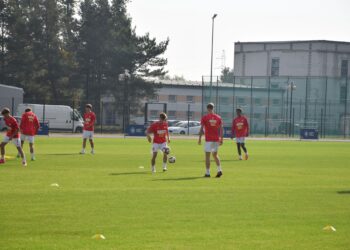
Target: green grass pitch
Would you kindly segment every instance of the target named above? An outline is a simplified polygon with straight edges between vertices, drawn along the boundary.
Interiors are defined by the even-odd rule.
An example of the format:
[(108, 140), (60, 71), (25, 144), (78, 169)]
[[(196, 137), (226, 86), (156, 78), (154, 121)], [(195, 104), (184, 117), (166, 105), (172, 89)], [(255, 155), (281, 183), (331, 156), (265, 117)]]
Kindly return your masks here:
[[(247, 145), (250, 155), (249, 161), (237, 161), (236, 148), (232, 141), (227, 140), (220, 149), (223, 171), (223, 178), (202, 178), (204, 171), (204, 157), (202, 146), (198, 146), (196, 140), (173, 139), (171, 146), (178, 161), (174, 164), (168, 164), (169, 172), (161, 173), (161, 156), (157, 160), (157, 174), (150, 174), (150, 144), (144, 139), (96, 139), (96, 155), (77, 155), (81, 148), (81, 138), (37, 138), (37, 161), (29, 163), (27, 168), (23, 168), (18, 159), (9, 159), (5, 165), (0, 165), (0, 249), (250, 249), (350, 249), (350, 143), (334, 142), (248, 141)], [(7, 156), (15, 156), (15, 150), (13, 145), (7, 145)], [(327, 224), (336, 227), (337, 232), (326, 232), (322, 230)], [(105, 240), (92, 240), (94, 234), (104, 234)], [(212, 164), (212, 177), (216, 172), (216, 167)], [(51, 187), (51, 183), (57, 183), (60, 187)], [(28, 156), (28, 144), (24, 147)]]

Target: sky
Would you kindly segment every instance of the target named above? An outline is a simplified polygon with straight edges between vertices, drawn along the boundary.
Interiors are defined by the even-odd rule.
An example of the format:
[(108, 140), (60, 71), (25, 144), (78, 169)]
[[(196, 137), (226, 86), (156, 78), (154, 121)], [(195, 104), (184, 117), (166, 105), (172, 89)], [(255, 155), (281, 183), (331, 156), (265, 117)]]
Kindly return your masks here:
[(215, 12), (219, 16), (215, 19), (214, 38), (213, 75), (219, 75), (223, 66), (233, 68), (234, 52), (234, 42), (261, 41), (310, 40), (325, 40), (350, 41), (350, 0), (231, 0), (132, 0), (128, 5), (128, 12), (132, 19), (133, 25), (136, 29), (137, 34), (141, 35), (148, 32), (159, 41), (166, 40), (169, 36), (170, 41), (167, 51), (164, 56), (168, 59), (167, 71), (170, 76), (178, 75), (190, 80), (201, 80), (202, 75), (210, 76), (212, 17)]

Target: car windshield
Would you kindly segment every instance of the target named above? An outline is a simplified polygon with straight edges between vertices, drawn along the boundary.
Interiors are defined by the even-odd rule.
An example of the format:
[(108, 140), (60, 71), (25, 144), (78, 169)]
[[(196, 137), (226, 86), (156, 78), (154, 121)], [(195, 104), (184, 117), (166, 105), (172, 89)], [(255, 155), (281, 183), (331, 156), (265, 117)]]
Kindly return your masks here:
[(175, 123), (175, 127), (186, 127), (187, 125), (187, 123), (180, 122), (176, 124)]

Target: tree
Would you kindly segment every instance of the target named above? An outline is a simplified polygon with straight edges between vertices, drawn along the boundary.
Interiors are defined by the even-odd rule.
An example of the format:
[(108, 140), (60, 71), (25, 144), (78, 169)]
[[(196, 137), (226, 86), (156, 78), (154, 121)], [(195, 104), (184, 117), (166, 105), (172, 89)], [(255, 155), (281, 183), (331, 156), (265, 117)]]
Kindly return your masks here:
[(220, 78), (222, 82), (232, 83), (234, 79), (234, 71), (229, 68), (230, 67), (225, 67), (221, 72), (221, 76)]

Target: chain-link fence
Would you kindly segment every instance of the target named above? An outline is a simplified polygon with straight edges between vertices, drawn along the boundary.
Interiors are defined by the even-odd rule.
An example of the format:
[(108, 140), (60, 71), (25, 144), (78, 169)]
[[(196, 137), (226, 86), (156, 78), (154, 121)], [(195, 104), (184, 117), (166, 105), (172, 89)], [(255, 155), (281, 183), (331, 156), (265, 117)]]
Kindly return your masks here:
[(331, 136), (338, 137), (348, 137), (350, 132), (350, 98), (349, 78), (307, 77), (234, 77), (231, 83), (226, 83), (220, 82), (219, 77), (214, 77), (211, 82), (209, 77), (203, 77), (203, 101), (202, 105), (204, 112), (206, 103), (213, 102), (216, 106), (216, 110), (222, 117), (226, 125), (230, 124), (235, 114), (235, 109), (238, 107), (242, 108), (245, 114), (249, 118), (251, 130), (250, 134), (258, 136), (287, 136), (291, 137), (299, 135), (301, 129), (316, 129), (321, 137)]

